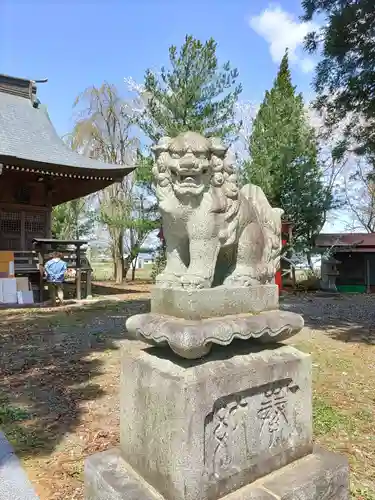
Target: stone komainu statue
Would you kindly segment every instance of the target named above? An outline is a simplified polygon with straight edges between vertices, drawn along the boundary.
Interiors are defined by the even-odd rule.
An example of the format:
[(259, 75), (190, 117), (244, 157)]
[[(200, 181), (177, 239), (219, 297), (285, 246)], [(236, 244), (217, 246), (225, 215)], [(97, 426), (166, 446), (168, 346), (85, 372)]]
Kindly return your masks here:
[(156, 159), (153, 169), (167, 252), (166, 270), (155, 279), (159, 286), (182, 286), (188, 288), (209, 288), (213, 286), (248, 286), (273, 283), (281, 248), (281, 209), (271, 207), (260, 187), (248, 184), (239, 190), (231, 153), (217, 138), (206, 138), (195, 132), (185, 132), (174, 138), (164, 137), (153, 148)]

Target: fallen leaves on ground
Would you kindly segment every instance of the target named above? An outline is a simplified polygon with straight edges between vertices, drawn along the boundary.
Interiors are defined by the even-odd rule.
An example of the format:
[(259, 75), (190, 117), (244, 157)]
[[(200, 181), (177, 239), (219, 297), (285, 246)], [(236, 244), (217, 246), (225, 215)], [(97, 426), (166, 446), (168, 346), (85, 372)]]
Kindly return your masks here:
[[(149, 309), (149, 283), (128, 285), (112, 294), (107, 283), (100, 283), (97, 288), (102, 292), (98, 302), (68, 305), (61, 308), (36, 308), (20, 310), (0, 310), (0, 376), (0, 424), (13, 443), (41, 500), (83, 499), (83, 475), (84, 457), (115, 446), (119, 443), (119, 343), (124, 336), (126, 317)], [(315, 439), (323, 446), (348, 456), (351, 465), (352, 499), (375, 500), (375, 439), (373, 433), (373, 425), (375, 414), (375, 399), (373, 389), (375, 385), (375, 348), (372, 344), (375, 333), (375, 297), (320, 298), (302, 294), (282, 300), (282, 307), (303, 313), (307, 327), (288, 342), (312, 354), (314, 373), (314, 425)]]

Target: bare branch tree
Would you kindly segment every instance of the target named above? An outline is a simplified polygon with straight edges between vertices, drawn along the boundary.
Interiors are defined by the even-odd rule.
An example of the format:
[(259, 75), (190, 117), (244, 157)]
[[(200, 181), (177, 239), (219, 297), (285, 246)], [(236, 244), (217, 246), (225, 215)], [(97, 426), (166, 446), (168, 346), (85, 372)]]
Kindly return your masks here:
[(231, 146), (231, 150), (234, 154), (236, 160), (236, 164), (238, 172), (238, 178), (242, 179), (242, 168), (245, 160), (249, 158), (249, 150), (248, 145), (251, 134), (253, 122), (259, 108), (260, 107), (249, 101), (239, 101), (235, 107), (235, 116), (236, 120), (239, 124), (239, 129), (238, 136)]
[(371, 171), (371, 167), (362, 161), (357, 162), (356, 170), (345, 182), (345, 193), (347, 205), (353, 216), (353, 230), (361, 229), (369, 233), (375, 233), (375, 182), (369, 174)]
[[(114, 86), (105, 82), (99, 87), (92, 86), (79, 95), (75, 102), (75, 107), (80, 107), (74, 129), (72, 133), (72, 141), (75, 147), (91, 157), (110, 163), (120, 165), (130, 165), (135, 163), (139, 141), (132, 134), (132, 129), (134, 122), (134, 115), (137, 103), (123, 100)], [(146, 219), (138, 220), (139, 212), (138, 208), (141, 194), (135, 183), (134, 174), (124, 178), (122, 182), (114, 184), (97, 193), (96, 198), (99, 208), (98, 221), (105, 226), (108, 232), (116, 282), (120, 284), (126, 275), (131, 263), (137, 256), (142, 243), (153, 226), (152, 216), (145, 210), (142, 215)], [(124, 256), (124, 241), (128, 242), (127, 255)]]
[(343, 132), (341, 128), (337, 129), (335, 133), (329, 132), (325, 123), (324, 117), (320, 114), (309, 104), (307, 111), (311, 124), (315, 129), (320, 148), (319, 153), (319, 157), (323, 171), (324, 181), (327, 191), (327, 195), (332, 195), (334, 200), (333, 208), (325, 214), (320, 230), (321, 231), (328, 220), (341, 220), (342, 216), (342, 210), (346, 205), (346, 196), (344, 187), (346, 179), (353, 173), (356, 159), (354, 154), (350, 151), (342, 152), (338, 152)]

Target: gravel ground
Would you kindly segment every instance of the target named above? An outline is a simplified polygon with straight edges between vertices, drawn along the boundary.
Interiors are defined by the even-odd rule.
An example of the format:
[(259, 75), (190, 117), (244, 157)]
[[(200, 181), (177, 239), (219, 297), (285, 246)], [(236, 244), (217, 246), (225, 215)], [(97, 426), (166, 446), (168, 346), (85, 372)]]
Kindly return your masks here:
[[(375, 295), (367, 295), (363, 294), (351, 295), (323, 296), (307, 294), (294, 295), (290, 294), (281, 297), (280, 308), (301, 314), (305, 318), (305, 327), (315, 330), (330, 330), (337, 329), (341, 335), (338, 339), (346, 341), (361, 341), (375, 344)], [(76, 328), (92, 335), (100, 334), (104, 332), (111, 332), (111, 336), (121, 339), (124, 335), (124, 326), (126, 318), (137, 313), (149, 311), (148, 294), (141, 294), (134, 296), (134, 300), (130, 300), (128, 295), (119, 295), (111, 297), (111, 303), (116, 301), (117, 305), (116, 312), (111, 311), (109, 314), (105, 314), (105, 307), (101, 306), (98, 314), (93, 314), (87, 322), (78, 324)], [(74, 326), (70, 321), (69, 325), (59, 324), (52, 328), (54, 335), (69, 334)], [(344, 330), (348, 334), (345, 338)], [(122, 300), (126, 301), (121, 304)]]
[(328, 331), (338, 339), (347, 342), (366, 342), (370, 344), (375, 344), (375, 295), (364, 295), (366, 294), (329, 296), (293, 295), (292, 294), (283, 297), (281, 301), (281, 308), (287, 310), (299, 313), (304, 317), (306, 326), (311, 329), (317, 330)]

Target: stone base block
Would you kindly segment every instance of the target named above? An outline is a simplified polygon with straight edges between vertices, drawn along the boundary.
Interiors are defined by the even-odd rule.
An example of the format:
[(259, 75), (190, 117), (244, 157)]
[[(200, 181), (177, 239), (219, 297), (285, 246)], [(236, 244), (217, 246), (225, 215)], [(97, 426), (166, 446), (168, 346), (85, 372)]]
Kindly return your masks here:
[(120, 425), (121, 437), (120, 444), (122, 457), (138, 474), (168, 500), (216, 500), (308, 454), (312, 452), (311, 357), (289, 346), (274, 346), (269, 349), (254, 347), (250, 350), (243, 342), (235, 342), (228, 347), (216, 347), (207, 358), (197, 361), (188, 361), (173, 355), (169, 349), (156, 348), (128, 341), (122, 344), (121, 410)]
[(273, 284), (248, 287), (231, 287), (220, 286), (213, 288), (192, 290), (188, 290), (181, 288), (165, 288), (154, 286), (151, 292), (151, 312), (158, 314), (176, 317), (188, 320), (198, 320), (227, 315), (246, 314), (251, 313), (256, 314), (263, 311), (278, 309), (279, 299), (279, 295), (278, 286)]
[(126, 327), (130, 335), (139, 337), (152, 344), (168, 344), (172, 351), (185, 359), (197, 359), (209, 354), (213, 344), (228, 345), (235, 339), (247, 340), (252, 339), (264, 344), (280, 342), (298, 333), (305, 325), (302, 316), (292, 312), (277, 310), (273, 310), (255, 314), (245, 314), (217, 317), (195, 321), (189, 320), (153, 313), (134, 315), (127, 320)]
[[(349, 469), (347, 461), (344, 457), (317, 448), (314, 453), (296, 461), (276, 471), (249, 485), (243, 487), (222, 498), (222, 500), (349, 500)], [(163, 500), (167, 497), (162, 496), (140, 477), (121, 457), (119, 449), (114, 449), (105, 452), (99, 453), (88, 458), (85, 464), (85, 500)]]

